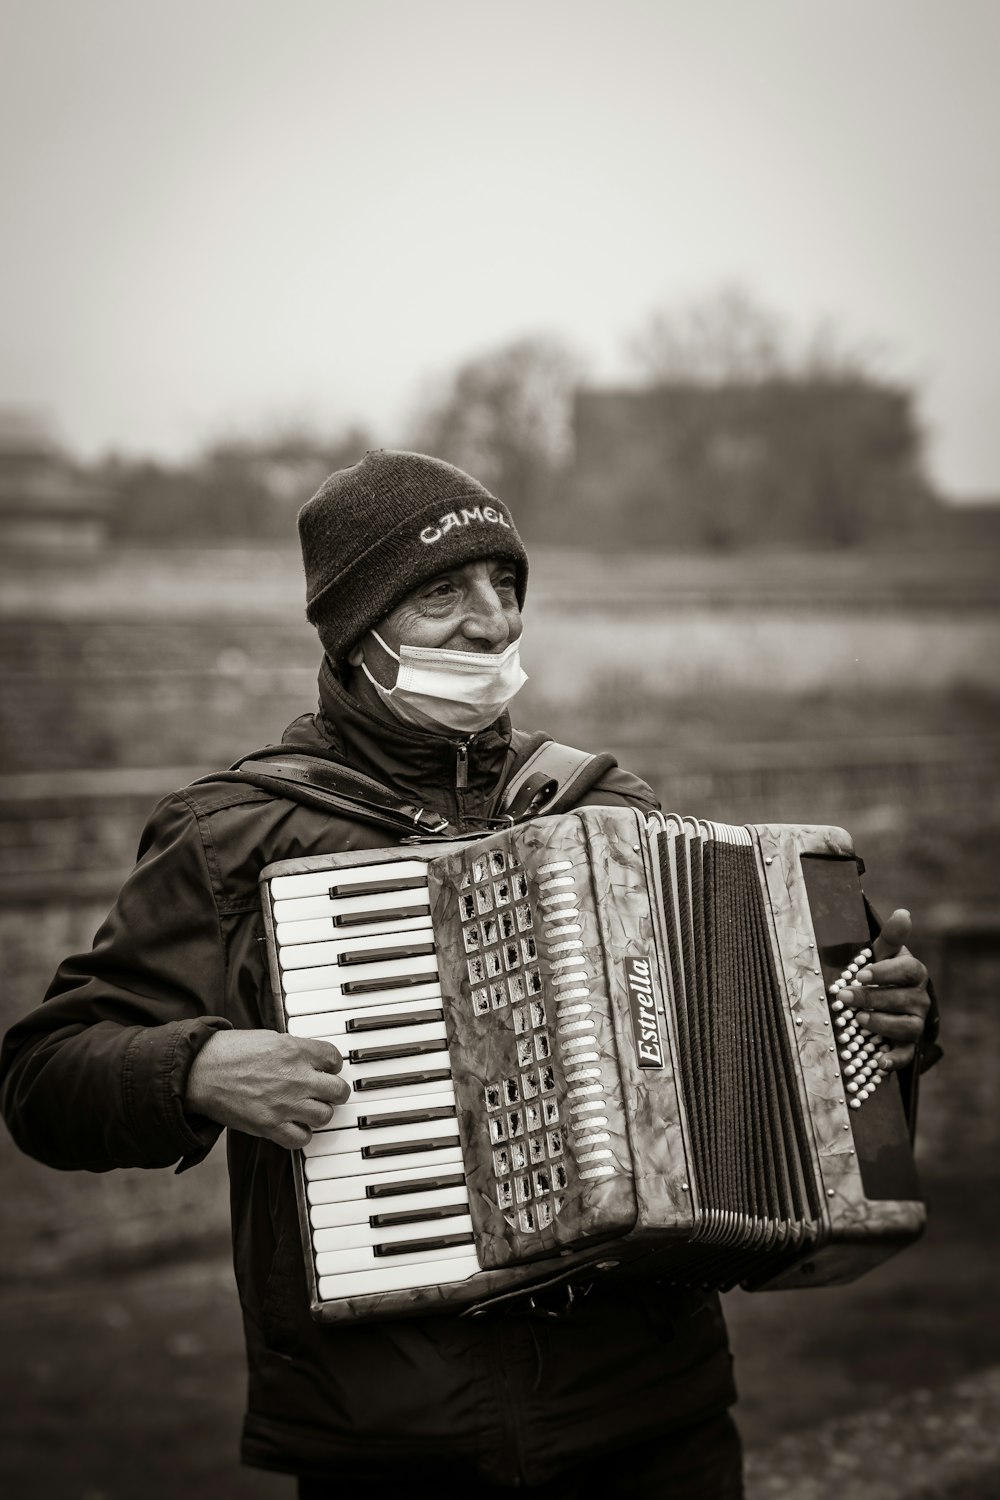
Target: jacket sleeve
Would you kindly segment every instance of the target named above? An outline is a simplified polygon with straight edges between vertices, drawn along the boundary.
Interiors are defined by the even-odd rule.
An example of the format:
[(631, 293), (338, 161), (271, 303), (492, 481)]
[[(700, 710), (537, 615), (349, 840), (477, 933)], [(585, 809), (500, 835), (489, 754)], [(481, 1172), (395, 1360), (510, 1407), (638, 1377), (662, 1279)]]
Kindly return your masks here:
[(610, 768), (580, 799), (576, 806), (634, 806), (645, 813), (660, 809), (660, 804), (652, 788), (639, 777), (615, 765)]
[(126, 1166), (153, 1167), (202, 1160), (220, 1134), (221, 1126), (186, 1114), (182, 1103), (192, 1060), (214, 1031), (230, 1026), (224, 1018), (224, 956), (209, 859), (199, 821), (180, 794), (159, 804), (143, 834), (138, 862), (87, 955), (70, 956), (59, 968), (42, 1005), (12, 1027), (0, 1052), (0, 1104), (14, 1140), (26, 1152), (53, 1167), (99, 1171)]

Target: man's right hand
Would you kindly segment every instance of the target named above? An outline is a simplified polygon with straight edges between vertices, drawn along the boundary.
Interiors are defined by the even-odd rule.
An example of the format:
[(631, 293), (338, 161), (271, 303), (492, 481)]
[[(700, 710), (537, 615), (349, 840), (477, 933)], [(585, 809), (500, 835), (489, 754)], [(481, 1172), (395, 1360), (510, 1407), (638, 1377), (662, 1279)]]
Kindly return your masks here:
[(287, 1148), (302, 1148), (310, 1139), (314, 1130), (328, 1126), (335, 1106), (347, 1101), (351, 1091), (348, 1083), (338, 1076), (343, 1057), (331, 1043), (265, 1030), (227, 1030), (214, 1033), (197, 1054), (189, 1074), (184, 1106), (190, 1111), (237, 1130), (274, 1141)]

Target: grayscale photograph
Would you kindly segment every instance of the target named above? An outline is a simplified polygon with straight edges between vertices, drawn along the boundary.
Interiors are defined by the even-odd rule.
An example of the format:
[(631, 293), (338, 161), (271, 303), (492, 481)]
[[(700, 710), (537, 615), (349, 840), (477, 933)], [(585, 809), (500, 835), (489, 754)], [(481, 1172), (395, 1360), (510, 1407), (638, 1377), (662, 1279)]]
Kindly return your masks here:
[(0, 1481), (4, 1500), (482, 1500), (988, 1500), (1000, 1494), (1000, 1114), (1000, 6), (992, 0), (169, 0), (0, 0)]

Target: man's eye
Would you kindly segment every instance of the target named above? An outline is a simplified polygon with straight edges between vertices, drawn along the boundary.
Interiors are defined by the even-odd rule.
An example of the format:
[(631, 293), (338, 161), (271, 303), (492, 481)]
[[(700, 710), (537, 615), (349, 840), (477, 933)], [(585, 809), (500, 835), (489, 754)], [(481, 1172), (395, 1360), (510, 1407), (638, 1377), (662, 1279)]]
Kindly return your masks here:
[(516, 575), (512, 573), (506, 573), (501, 575), (494, 580), (494, 588), (498, 590), (511, 591), (516, 590)]

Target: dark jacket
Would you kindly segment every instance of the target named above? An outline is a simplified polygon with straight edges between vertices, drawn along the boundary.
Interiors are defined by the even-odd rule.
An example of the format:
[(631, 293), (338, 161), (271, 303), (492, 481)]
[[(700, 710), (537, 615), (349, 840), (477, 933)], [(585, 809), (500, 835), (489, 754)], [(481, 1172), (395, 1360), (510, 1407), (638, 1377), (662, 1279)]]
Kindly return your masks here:
[[(321, 1326), (310, 1319), (289, 1152), (266, 1140), (229, 1132), (234, 1257), (249, 1358), (249, 1393), (242, 1454), (250, 1464), (297, 1474), (365, 1475), (380, 1460), (419, 1465), (451, 1458), (496, 1483), (537, 1483), (593, 1454), (690, 1423), (723, 1408), (734, 1399), (726, 1337), (717, 1299), (601, 1287), (560, 1318), (522, 1311), (471, 1319), (448, 1315), (365, 1325)], [(117, 1166), (191, 1166), (205, 1157), (221, 1130), (184, 1113), (187, 1074), (198, 1049), (217, 1028), (272, 1025), (257, 877), (274, 860), (356, 848), (382, 848), (393, 839), (378, 827), (334, 817), (248, 786), (219, 780), (186, 788), (161, 801), (142, 836), (138, 863), (88, 954), (65, 960), (43, 1005), (16, 1025), (5, 1039), (3, 1107), (12, 1133), (21, 1148), (56, 1168), (102, 1171)], [(346, 695), (328, 667), (323, 669), (320, 713), (294, 722), (284, 744), (344, 761), (440, 811), (458, 828), (478, 827), (516, 760), (507, 721), (472, 738), (460, 777), (456, 741), (374, 718)], [(614, 768), (581, 801), (654, 807), (648, 785)]]

